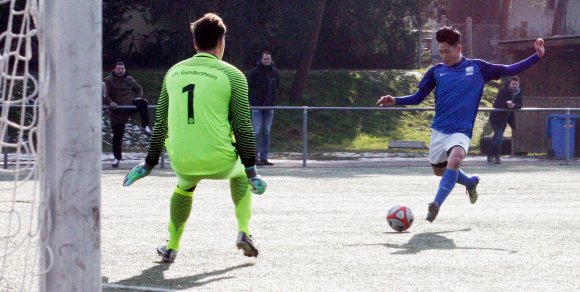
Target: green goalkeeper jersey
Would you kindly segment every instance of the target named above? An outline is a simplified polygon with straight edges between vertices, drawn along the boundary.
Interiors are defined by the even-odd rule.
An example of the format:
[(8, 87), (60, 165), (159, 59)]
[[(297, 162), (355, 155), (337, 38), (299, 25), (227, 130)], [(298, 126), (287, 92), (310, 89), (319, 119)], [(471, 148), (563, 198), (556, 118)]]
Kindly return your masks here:
[(243, 73), (233, 66), (208, 53), (200, 53), (173, 66), (167, 73), (164, 79), (158, 103), (154, 128), (151, 138), (146, 160), (147, 164), (154, 166), (158, 163), (164, 145), (171, 160), (171, 165), (176, 172), (186, 175), (207, 175), (223, 171), (236, 162), (238, 154), (245, 166), (255, 165), (255, 143), (249, 107), (247, 81)]

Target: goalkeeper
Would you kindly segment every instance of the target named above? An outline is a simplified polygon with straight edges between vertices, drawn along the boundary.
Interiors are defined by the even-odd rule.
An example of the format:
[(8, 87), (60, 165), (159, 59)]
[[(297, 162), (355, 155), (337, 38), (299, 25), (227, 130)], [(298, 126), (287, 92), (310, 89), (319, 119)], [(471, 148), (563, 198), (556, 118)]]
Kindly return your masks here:
[(178, 181), (170, 202), (169, 239), (167, 245), (159, 246), (157, 250), (164, 262), (173, 262), (180, 247), (180, 239), (191, 210), (194, 190), (201, 179), (229, 179), (232, 199), (234, 203), (239, 232), (236, 241), (237, 249), (242, 249), (245, 256), (257, 257), (258, 253), (249, 229), (249, 223), (251, 216), (251, 191), (258, 194), (264, 193), (266, 184), (257, 173), (255, 162), (255, 143), (249, 107), (247, 81), (243, 73), (233, 66), (221, 60), (224, 52), (226, 27), (220, 17), (210, 12), (190, 25), (197, 54), (174, 65), (166, 74), (163, 83), (156, 113), (156, 119), (145, 162), (137, 165), (125, 179), (124, 186), (129, 186), (135, 181), (149, 174), (158, 162), (165, 146)]

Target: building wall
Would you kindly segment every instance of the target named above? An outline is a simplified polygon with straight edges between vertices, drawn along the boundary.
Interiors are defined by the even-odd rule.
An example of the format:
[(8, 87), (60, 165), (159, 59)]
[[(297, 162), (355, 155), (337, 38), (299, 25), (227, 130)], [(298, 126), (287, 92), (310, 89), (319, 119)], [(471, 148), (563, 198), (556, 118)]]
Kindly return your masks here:
[[(527, 0), (512, 0), (512, 6), (510, 12), (510, 20), (509, 24), (511, 29), (510, 39), (517, 39), (519, 30), (519, 38), (546, 36), (551, 35), (552, 26), (555, 10), (544, 7), (538, 7), (533, 5), (531, 1)], [(568, 5), (567, 16), (567, 25), (572, 34), (580, 34), (580, 0), (570, 0)], [(527, 36), (518, 29), (522, 26), (522, 22), (527, 22)]]
[[(580, 48), (578, 45), (557, 46), (547, 46), (546, 47), (546, 58), (542, 60), (531, 68), (518, 75), (522, 79), (521, 86), (524, 91), (532, 95), (537, 96), (570, 97), (575, 97), (580, 96), (580, 56), (579, 58)], [(516, 62), (525, 58), (533, 53), (532, 42), (530, 40), (530, 49), (522, 51), (512, 52), (512, 60), (506, 63)]]
[[(546, 133), (546, 123), (548, 115), (553, 114), (563, 114), (566, 112), (560, 111), (553, 111), (549, 112), (530, 112), (516, 113), (515, 117), (516, 123), (516, 130), (512, 132), (512, 145), (514, 153), (528, 152), (529, 153), (547, 153), (551, 146), (551, 139), (547, 138)], [(580, 108), (580, 97), (531, 96), (526, 96), (523, 100), (523, 106), (526, 108), (564, 108), (568, 107), (573, 108)], [(575, 142), (575, 157), (580, 156), (580, 133), (578, 128), (580, 125), (577, 125), (575, 132), (575, 137), (571, 137)], [(574, 115), (580, 115), (580, 112), (570, 112)]]
[[(563, 38), (546, 38), (546, 56), (534, 66), (518, 75), (521, 79), (521, 86), (523, 93), (523, 108), (580, 108), (580, 60), (579, 56), (580, 50), (580, 37), (567, 37)], [(546, 153), (550, 147), (550, 141), (546, 136), (546, 122), (548, 114), (563, 114), (562, 110), (547, 112), (525, 112), (516, 114), (516, 122), (517, 128), (513, 132), (512, 143), (514, 152), (527, 152)], [(525, 41), (512, 41), (500, 45), (501, 59), (502, 63), (509, 64), (522, 60), (534, 52), (532, 47), (533, 39)], [(575, 155), (580, 157), (580, 130), (577, 130), (575, 140)], [(580, 114), (580, 112), (573, 112), (573, 114)]]

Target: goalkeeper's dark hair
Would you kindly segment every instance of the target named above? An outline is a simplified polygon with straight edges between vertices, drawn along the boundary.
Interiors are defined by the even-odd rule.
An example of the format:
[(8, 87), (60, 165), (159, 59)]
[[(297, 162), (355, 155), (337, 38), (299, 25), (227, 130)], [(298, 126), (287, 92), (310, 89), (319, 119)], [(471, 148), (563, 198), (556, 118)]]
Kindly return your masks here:
[(196, 44), (200, 50), (210, 50), (216, 48), (220, 39), (225, 35), (226, 31), (226, 27), (221, 18), (217, 15), (213, 13), (206, 13), (203, 17), (192, 23), (191, 22), (190, 28), (193, 35), (194, 40)]
[(444, 26), (437, 30), (436, 35), (436, 39), (438, 43), (446, 43), (450, 45), (451, 46), (455, 46), (461, 42), (461, 33), (455, 28), (448, 26)]

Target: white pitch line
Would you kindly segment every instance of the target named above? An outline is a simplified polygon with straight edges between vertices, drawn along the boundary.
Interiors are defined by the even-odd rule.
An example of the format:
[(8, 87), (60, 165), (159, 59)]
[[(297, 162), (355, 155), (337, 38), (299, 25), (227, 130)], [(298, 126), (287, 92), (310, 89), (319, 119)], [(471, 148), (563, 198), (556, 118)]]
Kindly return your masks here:
[(108, 284), (102, 283), (103, 288), (113, 288), (130, 289), (144, 291), (166, 292), (174, 292), (178, 290), (165, 289), (163, 288), (157, 288), (141, 286), (132, 286), (116, 284)]

